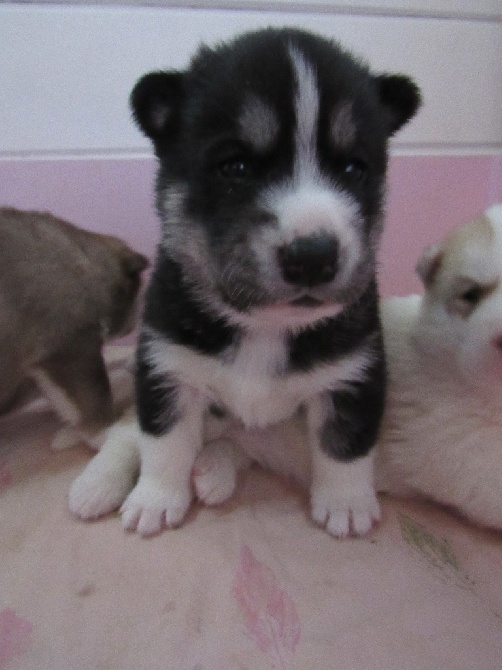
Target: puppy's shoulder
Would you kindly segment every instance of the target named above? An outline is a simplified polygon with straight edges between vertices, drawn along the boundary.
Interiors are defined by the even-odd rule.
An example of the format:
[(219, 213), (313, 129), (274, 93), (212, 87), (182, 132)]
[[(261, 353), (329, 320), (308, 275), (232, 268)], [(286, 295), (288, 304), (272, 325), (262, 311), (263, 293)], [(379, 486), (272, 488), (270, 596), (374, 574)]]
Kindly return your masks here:
[(380, 313), (383, 331), (384, 345), (390, 380), (400, 385), (405, 382), (411, 372), (421, 371), (421, 365), (414, 341), (419, 314), (423, 298), (419, 295), (411, 295), (404, 297), (395, 297), (385, 298), (380, 301)]
[(382, 323), (385, 332), (393, 333), (394, 332), (408, 332), (412, 330), (417, 320), (423, 297), (417, 294), (402, 297), (395, 296), (381, 299), (380, 304), (380, 311)]

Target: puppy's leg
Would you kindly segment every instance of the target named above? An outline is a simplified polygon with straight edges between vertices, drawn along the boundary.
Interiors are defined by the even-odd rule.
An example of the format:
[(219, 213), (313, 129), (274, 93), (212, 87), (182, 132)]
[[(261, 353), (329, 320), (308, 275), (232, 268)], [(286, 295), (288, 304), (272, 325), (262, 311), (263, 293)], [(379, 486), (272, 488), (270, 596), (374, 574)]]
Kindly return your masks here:
[(235, 421), (226, 417), (215, 416), (208, 411), (204, 423), (204, 444), (203, 448), (196, 458), (192, 471), (192, 477), (196, 495), (198, 499), (208, 505), (216, 505), (221, 504), (231, 497), (236, 487), (238, 473), (249, 465), (251, 461), (235, 441), (232, 432)]
[(198, 499), (208, 505), (216, 505), (221, 504), (231, 497), (236, 487), (238, 473), (250, 465), (251, 459), (236, 445), (228, 439), (220, 438), (207, 443), (195, 461), (193, 472), (194, 486)]
[(108, 429), (105, 441), (101, 449), (71, 485), (69, 495), (69, 508), (74, 515), (83, 519), (94, 519), (113, 511), (121, 505), (132, 489), (140, 468), (139, 448), (138, 443), (140, 434), (135, 413), (132, 409)]
[(336, 537), (346, 537), (351, 534), (362, 535), (369, 531), (374, 521), (380, 520), (380, 510), (373, 483), (373, 458), (371, 450), (377, 434), (383, 407), (383, 380), (374, 380), (370, 382), (354, 385), (354, 390), (341, 393), (327, 393), (309, 403), (307, 420), (312, 457), (311, 512), (314, 521)]
[(4, 337), (0, 339), (0, 369), (1, 373), (0, 394), (0, 416), (15, 410), (24, 404), (25, 400), (29, 400), (27, 392), (29, 386), (23, 380), (24, 374), (22, 364), (22, 359), (18, 356), (10, 337)]
[(202, 449), (203, 433), (203, 422), (206, 402), (201, 393), (186, 385), (180, 384), (168, 375), (153, 374), (147, 364), (139, 364), (137, 375), (138, 414), (140, 425), (139, 449), (141, 461), (140, 477), (135, 487), (123, 504), (121, 509), (123, 524), (126, 530), (134, 530), (143, 535), (150, 535), (159, 532), (163, 526), (174, 527), (181, 523), (192, 501), (191, 472), (197, 453)]
[(30, 376), (35, 380), (41, 391), (67, 426), (54, 440), (53, 448), (61, 448), (71, 446), (79, 441), (95, 438), (100, 439), (95, 435), (114, 420), (114, 412), (110, 385), (105, 365), (100, 350), (100, 341), (96, 334), (90, 333), (81, 336), (77, 342), (68, 344), (64, 351), (59, 351), (30, 372)]

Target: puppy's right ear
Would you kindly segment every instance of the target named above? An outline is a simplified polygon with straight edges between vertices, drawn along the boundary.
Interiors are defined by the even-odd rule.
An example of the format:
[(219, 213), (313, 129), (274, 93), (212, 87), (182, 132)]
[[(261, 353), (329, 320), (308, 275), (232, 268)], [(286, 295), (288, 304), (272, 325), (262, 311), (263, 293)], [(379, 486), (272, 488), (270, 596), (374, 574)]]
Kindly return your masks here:
[(427, 247), (424, 251), (416, 266), (416, 271), (426, 289), (432, 284), (441, 265), (443, 257), (443, 248), (441, 244), (434, 244)]
[(174, 71), (166, 72), (161, 71), (150, 73), (142, 77), (136, 84), (130, 96), (130, 103), (135, 121), (146, 136), (152, 140), (156, 148), (163, 143), (174, 130), (176, 126), (183, 97), (183, 86), (184, 76), (182, 72)]

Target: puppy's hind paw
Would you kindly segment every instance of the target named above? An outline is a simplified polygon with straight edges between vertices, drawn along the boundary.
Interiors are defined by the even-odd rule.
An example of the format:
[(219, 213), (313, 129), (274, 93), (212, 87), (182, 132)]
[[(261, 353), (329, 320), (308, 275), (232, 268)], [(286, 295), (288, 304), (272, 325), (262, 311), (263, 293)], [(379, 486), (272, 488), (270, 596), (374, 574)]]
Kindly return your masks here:
[(371, 530), (373, 524), (379, 521), (381, 517), (379, 504), (376, 496), (373, 492), (347, 499), (338, 498), (328, 491), (317, 491), (312, 493), (311, 500), (311, 512), (312, 518), (316, 524), (326, 529), (328, 533), (337, 538), (345, 538), (351, 536), (363, 536)]
[(137, 485), (125, 500), (120, 510), (123, 525), (125, 530), (138, 532), (141, 536), (149, 536), (159, 533), (164, 527), (171, 528), (180, 526), (191, 504), (191, 497), (190, 488), (174, 490), (170, 490), (154, 480), (141, 477)]
[(231, 497), (235, 490), (237, 478), (237, 469), (234, 461), (232, 445), (223, 440), (218, 440), (205, 446), (197, 458), (192, 471), (193, 483), (198, 499), (208, 505), (217, 505), (221, 504)]

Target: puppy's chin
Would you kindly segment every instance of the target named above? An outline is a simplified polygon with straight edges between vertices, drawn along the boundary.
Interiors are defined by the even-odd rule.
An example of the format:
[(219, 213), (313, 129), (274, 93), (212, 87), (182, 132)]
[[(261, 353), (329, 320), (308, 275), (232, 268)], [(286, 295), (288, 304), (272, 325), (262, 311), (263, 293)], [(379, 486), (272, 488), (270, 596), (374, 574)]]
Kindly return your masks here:
[(292, 331), (308, 327), (322, 320), (335, 317), (343, 311), (344, 305), (340, 303), (323, 303), (310, 299), (300, 299), (290, 302), (285, 302), (252, 308), (244, 317), (247, 326), (252, 328), (279, 331)]

